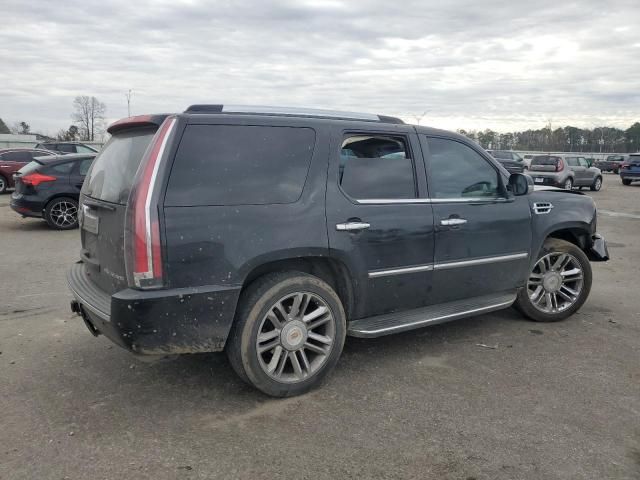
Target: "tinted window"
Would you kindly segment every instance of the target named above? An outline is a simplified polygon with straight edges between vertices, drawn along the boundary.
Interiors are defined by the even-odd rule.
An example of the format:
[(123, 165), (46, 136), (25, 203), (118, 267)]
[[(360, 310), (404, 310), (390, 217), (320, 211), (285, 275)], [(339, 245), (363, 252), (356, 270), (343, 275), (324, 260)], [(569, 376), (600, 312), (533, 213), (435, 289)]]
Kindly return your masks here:
[(435, 138), (428, 138), (428, 142), (430, 154), (430, 181), (431, 197), (438, 198), (493, 197), (498, 196), (498, 172), (481, 155), (471, 148), (457, 141)]
[(65, 163), (57, 164), (46, 168), (46, 171), (51, 173), (68, 174), (72, 169), (74, 165), (74, 162), (67, 162)]
[(202, 205), (225, 205), (291, 203), (296, 201), (301, 195), (312, 156), (315, 142), (315, 131), (308, 128), (223, 125), (188, 125), (180, 142), (170, 176), (165, 204), (177, 206)]
[(18, 162), (27, 163), (33, 160), (32, 159), (31, 152), (27, 150), (20, 151), (14, 151), (3, 154), (3, 160), (6, 161)]
[(400, 137), (361, 135), (348, 136), (343, 140), (340, 160), (339, 177), (339, 182), (344, 192), (355, 199), (374, 199), (415, 198), (415, 185), (413, 163), (407, 149), (405, 139)]
[(532, 161), (531, 162), (532, 165), (548, 165), (555, 166), (558, 161), (559, 161), (559, 157), (546, 155), (544, 156), (539, 156), (533, 157)]
[(79, 175), (84, 176), (86, 175), (93, 161), (93, 159), (88, 159), (80, 162), (79, 171)]
[(578, 158), (576, 157), (566, 157), (565, 159), (568, 165), (571, 166), (579, 166)]
[(95, 153), (95, 150), (92, 149), (86, 146), (81, 145), (77, 145), (75, 146), (78, 153)]
[(109, 202), (126, 204), (134, 177), (143, 155), (155, 132), (156, 128), (150, 129), (145, 128), (126, 131), (112, 136), (95, 159), (82, 188), (82, 192), (86, 195)]
[(494, 151), (492, 154), (493, 158), (499, 159), (512, 160), (512, 154), (509, 152), (498, 151)]
[(579, 157), (578, 160), (580, 166), (585, 167), (589, 167), (588, 163), (585, 158), (581, 157)]
[(76, 149), (75, 145), (64, 144), (61, 144), (57, 145), (57, 150), (64, 153), (76, 153)]

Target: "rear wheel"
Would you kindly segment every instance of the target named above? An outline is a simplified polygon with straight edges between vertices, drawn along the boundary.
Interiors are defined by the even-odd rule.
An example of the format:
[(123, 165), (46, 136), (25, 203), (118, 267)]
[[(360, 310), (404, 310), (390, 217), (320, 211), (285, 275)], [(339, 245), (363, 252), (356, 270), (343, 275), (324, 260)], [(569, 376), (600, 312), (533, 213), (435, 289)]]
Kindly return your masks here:
[(593, 191), (598, 191), (601, 189), (602, 185), (602, 177), (598, 176), (594, 181), (594, 183), (590, 186), (590, 190)]
[(338, 295), (328, 284), (316, 277), (300, 272), (286, 272), (266, 275), (257, 280), (242, 294), (233, 328), (228, 340), (226, 350), (231, 364), (241, 378), (268, 395), (280, 397), (299, 395), (317, 386), (335, 366), (342, 351), (346, 334), (346, 320), (344, 310)]
[(573, 180), (570, 178), (566, 178), (568, 179), (564, 182), (563, 187), (566, 190), (572, 190), (573, 186)]
[(4, 176), (0, 175), (0, 194), (2, 194), (6, 192), (8, 187), (8, 182)]
[(49, 202), (45, 208), (45, 213), (44, 217), (47, 223), (51, 228), (59, 230), (67, 230), (77, 228), (78, 224), (78, 202), (74, 199), (67, 197), (59, 197), (61, 198), (56, 198)]
[(622, 179), (622, 184), (625, 185), (630, 185), (631, 183), (631, 179)]
[(588, 258), (580, 248), (570, 242), (551, 238), (546, 240), (539, 254), (538, 259), (530, 274), (526, 285), (518, 294), (515, 306), (529, 319), (542, 322), (553, 322), (565, 319), (578, 310), (585, 302), (590, 292), (592, 280), (592, 272)]

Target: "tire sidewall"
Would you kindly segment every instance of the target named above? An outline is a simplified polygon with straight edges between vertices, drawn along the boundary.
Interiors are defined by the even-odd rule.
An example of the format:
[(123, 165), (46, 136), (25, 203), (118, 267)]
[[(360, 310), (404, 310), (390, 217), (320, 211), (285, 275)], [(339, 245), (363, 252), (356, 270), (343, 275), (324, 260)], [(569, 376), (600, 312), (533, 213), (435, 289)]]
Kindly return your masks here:
[[(573, 181), (571, 177), (570, 177), (566, 179), (563, 185), (563, 188), (566, 190), (571, 190), (573, 187)], [(570, 185), (570, 186), (568, 189), (567, 186)]]
[[(252, 384), (265, 393), (279, 397), (298, 395), (307, 391), (321, 383), (324, 378), (335, 366), (342, 351), (346, 335), (346, 320), (344, 310), (339, 298), (330, 286), (320, 279), (309, 275), (295, 273), (274, 285), (267, 290), (244, 312), (243, 327), (240, 333), (240, 354), (243, 368), (247, 377)], [(299, 383), (281, 383), (270, 377), (261, 367), (256, 349), (256, 340), (262, 319), (278, 300), (291, 293), (307, 291), (318, 295), (325, 301), (331, 312), (335, 321), (335, 337), (329, 357), (319, 371), (311, 377)]]
[(602, 186), (602, 178), (600, 177), (596, 177), (596, 178), (593, 185), (591, 189), (594, 191), (600, 191), (600, 190)]
[(0, 175), (0, 194), (4, 194), (7, 191), (8, 187), (8, 180), (2, 175)]
[[(77, 228), (79, 224), (78, 221), (78, 211), (79, 205), (78, 201), (72, 198), (68, 197), (57, 197), (49, 202), (45, 208), (45, 219), (49, 227), (58, 230), (71, 230)], [(63, 201), (73, 203), (76, 207), (76, 220), (74, 224), (67, 226), (63, 227), (59, 226), (51, 219), (50, 214), (52, 207), (56, 204)]]
[(583, 271), (583, 286), (579, 298), (571, 307), (564, 311), (550, 314), (538, 310), (531, 302), (529, 298), (526, 282), (524, 287), (518, 292), (517, 305), (518, 309), (529, 318), (536, 321), (545, 322), (553, 322), (562, 320), (567, 318), (580, 309), (587, 299), (591, 290), (592, 282), (592, 269), (588, 258), (584, 252), (577, 246), (567, 241), (556, 239), (547, 239), (544, 244), (536, 259), (536, 263), (542, 257), (551, 253), (570, 253), (580, 264)]

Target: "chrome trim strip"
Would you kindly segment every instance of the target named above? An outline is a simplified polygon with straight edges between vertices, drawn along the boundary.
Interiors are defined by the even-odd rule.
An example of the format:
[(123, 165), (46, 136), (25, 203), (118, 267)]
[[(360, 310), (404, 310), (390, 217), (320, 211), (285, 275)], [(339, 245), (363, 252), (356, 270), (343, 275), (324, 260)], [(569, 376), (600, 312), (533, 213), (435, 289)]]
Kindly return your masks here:
[(375, 278), (394, 275), (399, 274), (412, 273), (428, 271), (432, 271), (434, 269), (433, 265), (423, 265), (419, 266), (401, 268), (397, 268), (381, 270), (371, 271), (367, 274), (369, 278)]
[(512, 305), (516, 298), (515, 294), (512, 299), (506, 302), (502, 302), (497, 304), (493, 304), (488, 306), (471, 309), (455, 313), (426, 319), (400, 325), (373, 330), (354, 330), (357, 332), (361, 332), (370, 335), (374, 335), (385, 332), (389, 332), (401, 329), (406, 329), (409, 327), (414, 327), (431, 324), (432, 323), (444, 323), (442, 322), (449, 319), (453, 320), (457, 318), (492, 310), (498, 309)]
[(503, 262), (526, 258), (530, 255), (526, 251), (521, 253), (489, 257), (480, 258), (469, 260), (437, 263), (433, 266), (435, 270), (440, 270), (451, 269), (461, 267), (472, 266), (492, 263)]
[(355, 201), (360, 204), (430, 204), (453, 203), (503, 203), (510, 200), (502, 197), (493, 198), (481, 197), (475, 197), (473, 198), (450, 198), (434, 199), (430, 198), (384, 199), (356, 199)]

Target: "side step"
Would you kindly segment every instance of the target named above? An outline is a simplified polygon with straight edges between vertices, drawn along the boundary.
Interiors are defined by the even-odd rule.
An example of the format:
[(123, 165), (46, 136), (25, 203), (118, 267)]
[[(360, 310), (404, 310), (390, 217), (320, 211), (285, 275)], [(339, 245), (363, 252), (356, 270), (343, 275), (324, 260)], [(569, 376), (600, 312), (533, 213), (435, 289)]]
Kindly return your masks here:
[(511, 291), (467, 299), (405, 311), (386, 314), (351, 321), (348, 325), (347, 335), (364, 338), (371, 338), (400, 332), (480, 314), (507, 308), (515, 301), (517, 292)]

